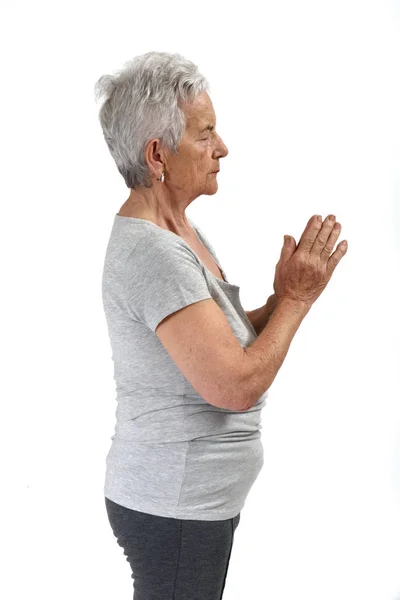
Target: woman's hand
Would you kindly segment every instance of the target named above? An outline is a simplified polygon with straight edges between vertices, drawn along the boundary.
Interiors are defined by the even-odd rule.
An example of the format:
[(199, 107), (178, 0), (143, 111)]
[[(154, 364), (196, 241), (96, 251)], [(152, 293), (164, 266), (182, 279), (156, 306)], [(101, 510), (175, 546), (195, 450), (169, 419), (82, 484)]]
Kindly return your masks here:
[(331, 278), (333, 273), (340, 261), (347, 252), (347, 242), (343, 241), (338, 245), (333, 253), (332, 252), (341, 230), (341, 226), (334, 215), (329, 215), (323, 222), (321, 216), (313, 215), (309, 220), (297, 246), (292, 236), (285, 236), (287, 243), (283, 244), (279, 261), (276, 267), (274, 286), (275, 293), (279, 298), (286, 297), (306, 303), (314, 303), (326, 287)]
[(266, 320), (264, 326), (265, 326), (276, 307), (278, 302), (279, 297), (274, 293), (273, 295), (269, 296), (265, 305), (264, 306), (264, 317), (266, 317)]
[[(278, 292), (277, 291), (278, 287), (277, 282), (277, 271), (278, 273), (280, 263), (282, 259), (283, 254), (281, 251), (281, 255), (278, 262), (276, 266), (274, 284), (273, 282), (274, 296), (276, 297), (276, 301), (278, 301), (280, 296)], [(290, 238), (289, 246), (290, 250), (291, 251), (290, 256), (297, 250), (297, 246), (296, 241), (292, 236), (284, 236)]]

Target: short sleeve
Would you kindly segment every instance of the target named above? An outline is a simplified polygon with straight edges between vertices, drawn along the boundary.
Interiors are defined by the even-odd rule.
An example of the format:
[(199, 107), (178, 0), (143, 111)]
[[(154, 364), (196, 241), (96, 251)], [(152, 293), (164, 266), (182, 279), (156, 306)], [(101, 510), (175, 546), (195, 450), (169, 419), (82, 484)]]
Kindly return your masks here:
[(128, 309), (133, 317), (147, 325), (154, 333), (158, 324), (167, 316), (186, 306), (205, 299), (212, 298), (203, 271), (201, 263), (190, 247), (177, 236), (157, 232), (157, 234), (148, 233), (139, 241), (128, 257), (125, 264), (125, 295)]

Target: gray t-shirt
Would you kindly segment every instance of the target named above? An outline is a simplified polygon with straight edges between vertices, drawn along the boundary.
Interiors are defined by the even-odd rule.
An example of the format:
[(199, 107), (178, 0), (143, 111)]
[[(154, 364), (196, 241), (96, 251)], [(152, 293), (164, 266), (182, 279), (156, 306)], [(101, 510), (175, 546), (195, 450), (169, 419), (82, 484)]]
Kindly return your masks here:
[(116, 214), (106, 252), (102, 281), (102, 295), (114, 365), (114, 378), (116, 382), (116, 424), (111, 446), (106, 459), (105, 497), (125, 507), (159, 516), (196, 520), (223, 520), (235, 517), (244, 506), (245, 500), (264, 463), (261, 435), (261, 411), (268, 395), (267, 390), (252, 408), (246, 411), (234, 411), (215, 407), (204, 400), (179, 370), (155, 333), (156, 326), (168, 315), (184, 307), (211, 297), (222, 310), (241, 346), (246, 348), (257, 336), (240, 302), (239, 286), (229, 283), (212, 247), (200, 229), (188, 219), (200, 240), (208, 249), (221, 270), (225, 280), (219, 279), (204, 265), (189, 245), (179, 236), (143, 219), (120, 216)]

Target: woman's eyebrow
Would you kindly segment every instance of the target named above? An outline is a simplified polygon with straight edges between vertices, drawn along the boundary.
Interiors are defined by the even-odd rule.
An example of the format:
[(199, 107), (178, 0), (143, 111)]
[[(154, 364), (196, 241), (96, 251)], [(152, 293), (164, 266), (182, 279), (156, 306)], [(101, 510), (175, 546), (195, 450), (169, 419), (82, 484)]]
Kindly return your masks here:
[(212, 131), (214, 129), (214, 125), (209, 124), (209, 125), (203, 128), (199, 133), (203, 133), (204, 131), (208, 130)]

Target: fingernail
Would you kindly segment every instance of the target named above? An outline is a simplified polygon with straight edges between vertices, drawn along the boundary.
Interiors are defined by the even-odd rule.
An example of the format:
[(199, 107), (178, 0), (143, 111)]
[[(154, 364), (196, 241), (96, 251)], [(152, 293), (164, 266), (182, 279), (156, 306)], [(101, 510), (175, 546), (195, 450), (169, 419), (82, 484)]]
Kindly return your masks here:
[(318, 223), (322, 223), (322, 216), (318, 215), (317, 217), (317, 221)]

